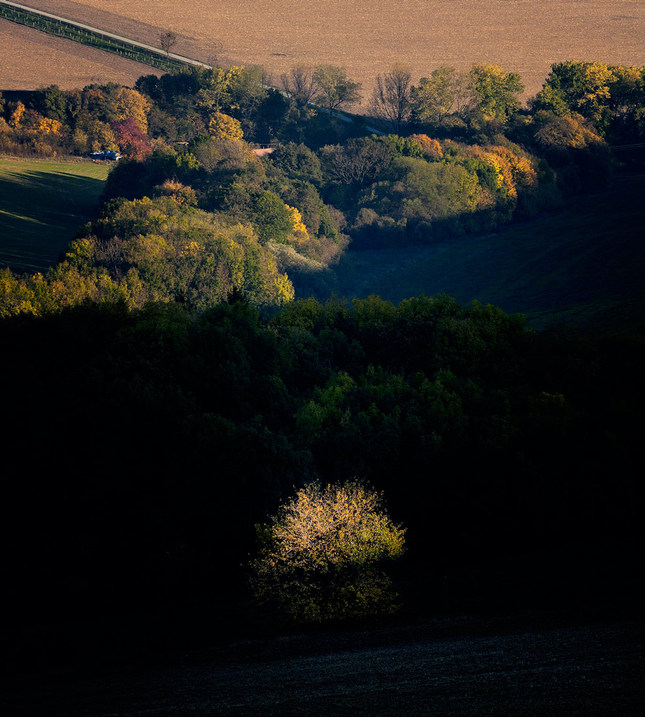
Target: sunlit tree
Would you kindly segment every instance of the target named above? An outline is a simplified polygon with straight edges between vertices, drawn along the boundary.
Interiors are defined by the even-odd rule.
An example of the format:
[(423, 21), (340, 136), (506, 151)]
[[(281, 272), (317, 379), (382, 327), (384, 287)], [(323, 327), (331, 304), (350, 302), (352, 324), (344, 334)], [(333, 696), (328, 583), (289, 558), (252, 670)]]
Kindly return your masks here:
[(479, 100), (478, 111), (483, 119), (488, 121), (493, 120), (502, 123), (506, 122), (520, 107), (520, 97), (525, 88), (518, 73), (507, 72), (498, 65), (483, 63), (472, 65), (470, 76), (474, 92)]
[(561, 116), (578, 114), (591, 122), (599, 133), (604, 136), (616, 122), (629, 127), (639, 123), (638, 115), (642, 110), (645, 99), (645, 67), (614, 66), (598, 62), (569, 61), (553, 64), (541, 91), (537, 95), (532, 104), (534, 110), (546, 110)]
[(227, 140), (243, 140), (243, 132), (240, 121), (224, 113), (217, 111), (211, 117), (208, 127), (208, 134), (216, 139)]
[(116, 115), (115, 120), (118, 121), (129, 119), (133, 119), (143, 134), (147, 133), (148, 129), (148, 122), (147, 118), (151, 108), (150, 101), (136, 90), (125, 87), (120, 87), (117, 93), (114, 104), (114, 108)]
[(202, 84), (197, 96), (198, 103), (206, 112), (210, 113), (218, 111), (231, 104), (234, 85), (238, 82), (244, 68), (233, 66), (226, 70), (220, 67), (215, 67), (203, 73)]
[(26, 110), (25, 106), (22, 102), (18, 101), (15, 105), (10, 115), (8, 123), (12, 128), (17, 128), (20, 124), (25, 114)]
[(431, 72), (429, 76), (421, 78), (418, 86), (413, 87), (411, 91), (411, 101), (413, 117), (418, 123), (435, 125), (442, 124), (449, 116), (454, 115), (462, 119), (477, 106), (479, 100), (474, 90), (473, 82), (469, 73), (446, 65), (442, 65)]
[(405, 529), (392, 521), (384, 508), (382, 495), (360, 481), (353, 480), (343, 484), (322, 486), (318, 483), (312, 483), (301, 489), (283, 506), (269, 524), (258, 529), (261, 544), (259, 556), (252, 562), (252, 583), (257, 599), (273, 604), (295, 621), (314, 622), (389, 613), (395, 609), (396, 598), (391, 581), (379, 566), (384, 561), (398, 558), (404, 553)]

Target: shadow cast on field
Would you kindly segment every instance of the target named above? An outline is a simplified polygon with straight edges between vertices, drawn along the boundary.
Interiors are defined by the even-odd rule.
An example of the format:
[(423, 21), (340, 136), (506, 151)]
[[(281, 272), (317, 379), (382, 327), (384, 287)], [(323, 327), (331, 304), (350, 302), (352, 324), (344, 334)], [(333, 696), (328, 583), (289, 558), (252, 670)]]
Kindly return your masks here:
[(19, 271), (42, 269), (56, 263), (59, 255), (74, 235), (80, 225), (93, 217), (104, 184), (102, 180), (91, 177), (79, 176), (59, 171), (29, 171), (21, 172), (11, 171), (0, 177), (0, 265)]
[[(31, 208), (36, 212), (40, 206), (49, 204), (60, 207), (60, 198), (64, 196), (71, 205), (78, 205), (84, 203), (79, 201), (89, 196), (98, 197), (104, 185), (103, 180), (69, 173), (58, 170), (49, 172), (47, 171), (30, 170), (23, 172), (10, 171), (0, 178), (0, 209), (11, 211), (11, 208), (6, 206), (10, 202), (16, 205), (23, 205)], [(55, 195), (47, 202), (49, 194)]]
[(575, 198), (562, 207), (542, 212), (528, 219), (473, 233), (450, 232), (454, 219), (434, 223), (433, 236), (408, 238), (394, 226), (389, 233), (368, 225), (355, 238), (327, 281), (340, 296), (365, 298), (373, 293), (395, 303), (411, 296), (446, 293), (464, 304), (476, 299), (484, 304), (491, 303), (510, 313), (524, 313), (535, 328), (561, 321), (587, 325), (604, 316), (603, 323), (614, 324), (618, 312), (625, 312), (630, 324), (639, 324), (645, 314), (645, 247), (642, 241), (642, 226), (645, 216), (642, 200), (643, 179), (624, 177), (602, 192)]

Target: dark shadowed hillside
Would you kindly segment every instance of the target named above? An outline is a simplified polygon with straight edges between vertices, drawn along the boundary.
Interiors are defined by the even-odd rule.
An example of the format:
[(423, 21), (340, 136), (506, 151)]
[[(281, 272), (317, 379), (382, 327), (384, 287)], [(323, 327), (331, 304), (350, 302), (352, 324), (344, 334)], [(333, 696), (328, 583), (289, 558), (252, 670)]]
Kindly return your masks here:
[(446, 293), (465, 303), (473, 299), (499, 306), (508, 312), (525, 314), (531, 326), (539, 328), (556, 322), (600, 330), (640, 329), (645, 319), (645, 244), (643, 230), (645, 223), (645, 178), (641, 175), (618, 176), (607, 191), (573, 199), (562, 208), (484, 236), (468, 236), (431, 246), (382, 250), (349, 250), (319, 285), (302, 288), (321, 297), (333, 291), (341, 296), (365, 298), (373, 293), (394, 302), (423, 293), (430, 295)]

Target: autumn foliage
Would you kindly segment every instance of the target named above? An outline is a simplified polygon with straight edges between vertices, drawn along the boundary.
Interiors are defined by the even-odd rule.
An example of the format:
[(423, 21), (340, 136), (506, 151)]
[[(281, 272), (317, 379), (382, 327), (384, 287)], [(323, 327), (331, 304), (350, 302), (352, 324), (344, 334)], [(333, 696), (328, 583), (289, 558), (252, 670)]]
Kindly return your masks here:
[(124, 155), (132, 159), (141, 160), (145, 158), (152, 150), (151, 144), (147, 135), (142, 131), (140, 126), (134, 118), (127, 118), (113, 123), (112, 128), (115, 134), (117, 143)]
[(319, 622), (336, 618), (362, 617), (392, 611), (395, 606), (395, 598), (390, 581), (378, 566), (384, 561), (398, 558), (404, 553), (406, 529), (393, 523), (383, 508), (383, 496), (357, 479), (343, 484), (322, 486), (318, 483), (312, 483), (299, 490), (280, 510), (268, 526), (258, 528), (261, 545), (259, 557), (251, 563), (255, 593), (259, 601), (273, 603), (294, 621)]

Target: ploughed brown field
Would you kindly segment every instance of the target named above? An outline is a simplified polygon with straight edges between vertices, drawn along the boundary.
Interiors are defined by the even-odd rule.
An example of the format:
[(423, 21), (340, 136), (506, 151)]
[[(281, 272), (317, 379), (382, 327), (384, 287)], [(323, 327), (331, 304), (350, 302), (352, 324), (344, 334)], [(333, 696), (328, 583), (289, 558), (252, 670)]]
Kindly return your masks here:
[[(313, 64), (332, 63), (346, 67), (351, 78), (363, 82), (365, 101), (369, 96), (376, 75), (388, 71), (396, 61), (411, 67), (415, 81), (443, 63), (463, 68), (480, 61), (497, 64), (522, 76), (528, 97), (538, 91), (553, 62), (572, 60), (596, 60), (613, 64), (642, 65), (645, 60), (645, 2), (641, 0), (395, 0), (205, 0), (25, 0), (25, 4), (90, 24), (155, 45), (161, 32), (172, 30), (180, 39), (173, 51), (202, 60), (261, 65), (277, 80), (280, 73), (299, 63)], [(46, 36), (30, 30), (29, 41), (22, 44), (17, 33), (13, 48), (6, 40), (9, 23), (1, 23), (0, 30), (0, 88), (19, 88), (35, 88), (47, 83), (52, 69), (58, 70), (57, 82), (62, 88), (84, 83), (78, 79), (80, 58), (72, 56), (55, 68), (46, 68), (46, 60), (36, 63), (29, 61), (37, 43), (52, 47)], [(122, 81), (115, 60), (105, 59), (104, 68), (114, 67), (114, 81)], [(88, 67), (88, 82), (96, 71)]]
[(55, 84), (62, 89), (72, 89), (94, 83), (104, 84), (111, 81), (130, 87), (139, 76), (156, 71), (148, 66), (70, 41), (55, 37), (0, 19), (0, 90), (33, 89)]

